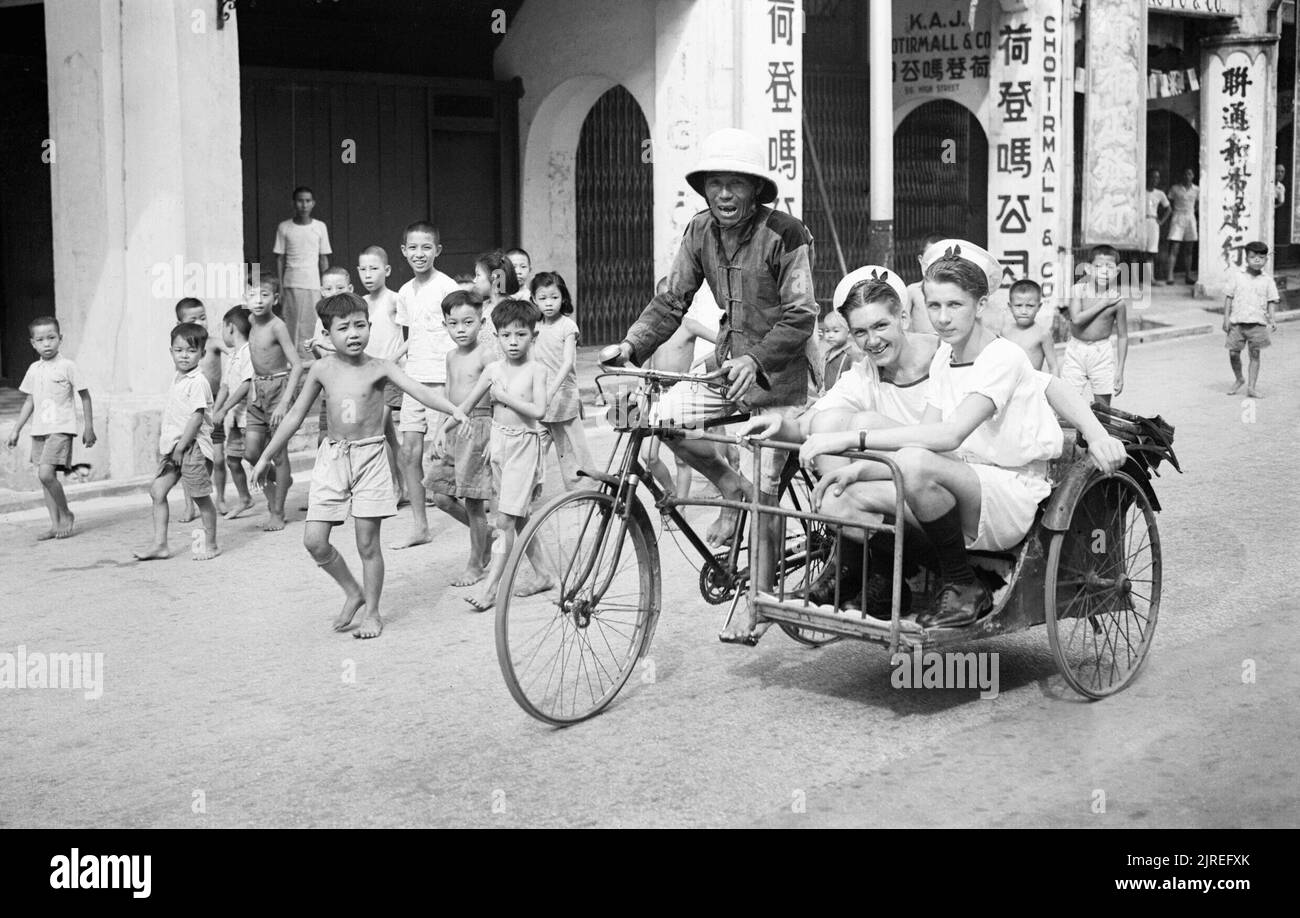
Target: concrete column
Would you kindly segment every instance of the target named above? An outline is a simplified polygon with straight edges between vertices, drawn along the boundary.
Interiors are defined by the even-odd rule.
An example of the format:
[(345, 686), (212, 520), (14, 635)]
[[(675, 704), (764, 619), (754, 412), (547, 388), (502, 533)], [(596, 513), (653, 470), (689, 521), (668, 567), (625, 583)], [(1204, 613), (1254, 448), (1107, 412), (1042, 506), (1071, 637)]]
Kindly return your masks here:
[(869, 132), (872, 140), (869, 164), (870, 209), (868, 256), (870, 263), (894, 268), (894, 172), (893, 168), (894, 94), (891, 66), (893, 33), (891, 1), (872, 3), (869, 10), (868, 37), (869, 92), (870, 96)]
[(153, 467), (158, 410), (173, 373), (166, 334), (174, 323), (173, 303), (183, 295), (199, 295), (207, 304), (211, 332), (219, 334), (221, 313), (242, 297), (242, 175), (239, 150), (240, 117), (237, 30), (233, 19), (218, 31), (213, 10), (186, 0), (134, 0), (126, 5), (111, 0), (46, 0), (45, 9), (51, 130), (57, 153), (51, 180), (57, 313), (64, 326), (68, 355), (78, 362), (97, 400), (101, 445), (91, 457), (95, 477), (125, 477)]

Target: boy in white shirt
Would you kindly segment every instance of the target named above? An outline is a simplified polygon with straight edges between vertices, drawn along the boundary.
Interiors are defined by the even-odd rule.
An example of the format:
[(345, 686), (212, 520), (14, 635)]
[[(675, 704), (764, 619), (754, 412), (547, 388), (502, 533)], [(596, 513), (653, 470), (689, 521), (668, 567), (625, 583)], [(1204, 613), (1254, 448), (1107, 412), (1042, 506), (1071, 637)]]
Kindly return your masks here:
[(29, 418), (33, 418), (31, 460), (36, 466), (51, 524), (47, 532), (37, 537), (38, 541), (67, 538), (73, 534), (75, 516), (70, 510), (57, 472), (71, 469), (72, 443), (77, 431), (73, 392), (82, 399), (84, 422), (82, 440), (87, 449), (96, 443), (91, 396), (88, 390), (80, 381), (74, 362), (59, 354), (62, 337), (58, 320), (53, 317), (40, 317), (29, 323), (30, 341), (40, 358), (29, 367), (18, 389), (27, 396), (8, 440), (10, 450), (17, 446), (20, 431)]
[[(401, 250), (415, 276), (399, 290), (395, 321), (407, 331), (406, 373), (415, 381), (435, 388), (440, 397), (446, 384), (446, 355), (456, 347), (445, 327), (441, 305), (446, 296), (460, 288), (454, 280), (433, 266), (442, 249), (438, 229), (426, 221), (418, 221), (405, 228)], [(405, 495), (410, 504), (413, 526), (408, 538), (389, 547), (398, 550), (428, 543), (430, 539), (425, 501), (423, 461), (426, 435), (432, 428), (435, 432), (442, 419), (439, 414), (408, 394), (403, 395), (398, 428), (402, 436), (401, 467)]]
[(234, 520), (254, 506), (243, 466), (245, 451), (246, 403), (253, 384), (254, 373), (248, 340), (251, 329), (250, 312), (240, 305), (227, 311), (223, 319), (223, 338), (229, 357), (215, 401), (216, 408), (213, 414), (214, 453), (218, 431), (226, 430), (224, 460), (237, 491), (238, 503), (224, 512), (223, 517)]
[(312, 189), (300, 185), (293, 191), (294, 217), (278, 224), (273, 251), (276, 255), (284, 320), (301, 355), (306, 357), (316, 318), (315, 307), (321, 296), (321, 276), (329, 266), (328, 256), (332, 253), (326, 224), (311, 217), (315, 202)]
[(1242, 376), (1241, 351), (1246, 348), (1249, 353), (1249, 378), (1247, 393), (1248, 398), (1259, 398), (1257, 383), (1260, 367), (1261, 350), (1271, 344), (1269, 332), (1277, 329), (1273, 314), (1280, 297), (1274, 278), (1263, 271), (1268, 255), (1268, 245), (1259, 241), (1252, 241), (1244, 247), (1246, 264), (1244, 270), (1230, 276), (1225, 296), (1223, 329), (1227, 336), (1226, 345), (1235, 379), (1227, 394), (1235, 395), (1246, 382)]
[(154, 540), (148, 547), (133, 554), (136, 559), (142, 561), (165, 559), (171, 557), (167, 538), (169, 519), (168, 493), (180, 481), (185, 493), (199, 509), (204, 531), (202, 541), (193, 544), (193, 560), (209, 560), (218, 556), (216, 510), (212, 497), (211, 475), (214, 451), (211, 437), (213, 397), (210, 387), (198, 364), (206, 351), (207, 331), (203, 326), (183, 322), (173, 329), (170, 336), (172, 357), (176, 371), (161, 417), (159, 444), (159, 469), (150, 490), (153, 507)]

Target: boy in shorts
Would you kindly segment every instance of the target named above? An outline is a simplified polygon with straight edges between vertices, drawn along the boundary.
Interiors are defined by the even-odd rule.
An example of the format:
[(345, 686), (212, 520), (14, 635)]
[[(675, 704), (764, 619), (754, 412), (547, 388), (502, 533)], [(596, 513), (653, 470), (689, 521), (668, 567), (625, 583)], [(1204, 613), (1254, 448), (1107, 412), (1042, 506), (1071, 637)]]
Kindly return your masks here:
[[(1107, 405), (1122, 392), (1128, 347), (1127, 318), (1128, 303), (1118, 283), (1119, 252), (1110, 245), (1098, 245), (1091, 250), (1091, 267), (1088, 278), (1073, 286), (1069, 302), (1070, 333), (1061, 368), (1061, 378), (1086, 398), (1090, 396), (1098, 403)], [(1110, 341), (1112, 334), (1116, 334), (1116, 347), (1113, 353)]]
[(1023, 278), (1012, 283), (1009, 293), (1009, 308), (1014, 323), (1003, 330), (1002, 335), (1025, 350), (1034, 369), (1046, 372), (1053, 376), (1060, 375), (1051, 331), (1036, 322), (1042, 303), (1042, 288), (1034, 280)]
[(468, 418), (463, 424), (450, 430), (444, 423), (435, 435), (432, 453), (433, 461), (424, 483), (433, 496), (435, 506), (470, 529), (470, 553), (465, 572), (450, 583), (454, 586), (469, 586), (482, 580), (487, 574), (491, 559), (491, 533), (487, 518), (487, 503), (492, 497), (492, 473), (484, 461), (492, 426), (492, 410), (486, 393), (470, 406), (464, 407), (466, 399), (496, 355), (482, 344), (479, 332), (482, 322), (483, 298), (474, 291), (456, 291), (445, 297), (442, 306), (446, 327), (457, 348), (447, 356), (447, 396), (453, 403), (461, 404)]
[[(973, 570), (966, 550), (1008, 550), (1021, 541), (1033, 523), (1039, 503), (1051, 492), (1047, 477), (1048, 462), (1062, 452), (1063, 434), (1045, 396), (1050, 378), (1033, 370), (1023, 349), (987, 330), (978, 320), (987, 303), (992, 281), (1000, 278), (1001, 266), (990, 253), (965, 241), (958, 241), (925, 266), (924, 285), (929, 317), (940, 341), (930, 366), (926, 408), (919, 424), (859, 431), (857, 447), (864, 450), (893, 450), (902, 475), (908, 521), (921, 527), (933, 547), (943, 584), (932, 607), (917, 618), (924, 627), (960, 627), (973, 623), (992, 609), (992, 595)], [(821, 478), (813, 499), (825, 512), (850, 518), (892, 507), (894, 482), (869, 480), (877, 472), (864, 460), (840, 468)]]
[[(384, 432), (384, 388), (390, 380), (412, 398), (433, 409), (465, 417), (437, 391), (413, 381), (391, 361), (375, 359), (364, 352), (369, 339), (369, 311), (364, 299), (352, 293), (341, 293), (319, 302), (317, 312), (327, 328), (336, 355), (312, 364), (301, 395), (272, 438), (266, 453), (273, 456), (284, 449), (322, 391), (329, 413), (330, 436), (319, 445), (311, 483), (304, 544), (315, 561), (345, 591), (344, 603), (332, 626), (336, 632), (354, 628), (355, 638), (377, 638), (385, 626), (379, 610), (384, 571), (380, 534), (381, 521), (396, 514), (396, 500)], [(363, 563), (363, 584), (358, 584), (344, 559), (330, 543), (331, 529), (345, 521), (350, 512), (353, 517), (358, 551)], [(256, 481), (267, 473), (269, 461), (265, 453), (253, 470)]]
[[(1252, 241), (1245, 246), (1245, 269), (1230, 276), (1226, 291), (1223, 326), (1231, 366), (1235, 379), (1227, 394), (1234, 395), (1246, 384), (1248, 398), (1262, 398), (1257, 389), (1261, 350), (1271, 345), (1270, 332), (1277, 329), (1273, 314), (1280, 297), (1274, 278), (1263, 271), (1269, 252), (1268, 245), (1259, 241)], [(1249, 350), (1249, 384), (1242, 377), (1241, 352), (1244, 348)]]
[(159, 441), (159, 468), (150, 490), (153, 507), (154, 540), (148, 547), (133, 554), (136, 559), (142, 561), (165, 559), (171, 557), (167, 538), (169, 519), (168, 494), (179, 480), (186, 496), (197, 506), (203, 525), (203, 540), (193, 544), (193, 560), (209, 560), (221, 554), (217, 544), (217, 512), (213, 502), (211, 477), (214, 451), (211, 439), (213, 396), (207, 381), (200, 369), (200, 362), (206, 351), (207, 329), (194, 323), (180, 323), (172, 330), (170, 351), (176, 371), (162, 414)]
[(237, 492), (237, 503), (223, 513), (223, 517), (234, 520), (253, 507), (253, 503), (243, 465), (245, 453), (246, 404), (254, 376), (248, 341), (251, 325), (248, 310), (240, 305), (227, 311), (223, 319), (223, 337), (229, 358), (215, 402), (216, 408), (213, 414), (214, 457), (218, 430), (225, 441), (224, 460)]
[[(446, 356), (454, 347), (444, 325), (442, 303), (446, 296), (458, 289), (456, 282), (433, 266), (442, 249), (438, 229), (426, 221), (418, 221), (405, 228), (401, 250), (415, 276), (399, 290), (395, 321), (407, 331), (406, 371), (413, 380), (428, 385), (442, 387), (446, 382)], [(398, 550), (429, 543), (430, 539), (425, 501), (423, 462), (426, 434), (436, 431), (441, 419), (416, 398), (403, 398), (398, 427), (402, 441), (401, 467), (406, 497), (410, 504), (413, 526), (408, 537), (389, 546)]]
[[(225, 349), (222, 341), (210, 335), (199, 365), (200, 372), (208, 382), (211, 391), (215, 393), (220, 389), (223, 374), (222, 359)], [(214, 501), (218, 514), (224, 514), (225, 467), (224, 456), (224, 431), (214, 426), (212, 434), (214, 453), (213, 477)], [(208, 328), (205, 304), (200, 299), (193, 297), (184, 297), (175, 304), (175, 315), (177, 323), (192, 323)], [(177, 519), (181, 524), (190, 522), (199, 517), (198, 509), (186, 495), (182, 512)]]
[[(530, 350), (541, 315), (537, 307), (527, 300), (507, 299), (498, 304), (493, 316), (502, 358), (488, 365), (459, 407), (466, 415), (485, 395), (489, 395), (494, 409), (488, 446), (482, 461), (489, 462), (498, 510), (490, 570), (480, 595), (465, 598), (479, 612), (494, 607), (497, 588), (516, 536), (527, 521), (532, 503), (540, 493), (543, 474), (540, 420), (546, 412), (547, 370), (531, 358)], [(553, 585), (537, 543), (531, 542), (528, 555), (538, 579), (526, 589), (529, 593), (543, 592)], [(456, 422), (448, 421), (447, 430), (453, 429)]]
[[(250, 315), (249, 353), (254, 372), (252, 395), (248, 402), (245, 452), (247, 461), (255, 465), (262, 456), (266, 443), (289, 410), (303, 370), (303, 365), (286, 324), (274, 314), (273, 309), (278, 299), (278, 283), (272, 275), (251, 277), (246, 297)], [(274, 484), (266, 489), (268, 516), (261, 526), (264, 531), (279, 531), (285, 528), (285, 502), (292, 480), (287, 452), (283, 450), (272, 454), (275, 475)]]
[[(398, 301), (397, 294), (386, 286), (391, 272), (387, 252), (376, 244), (365, 249), (359, 257), (357, 271), (365, 292), (364, 297), (368, 305), (371, 330), (370, 341), (366, 350), (367, 354), (378, 359), (391, 360), (401, 366), (407, 351), (407, 343), (396, 320)], [(398, 458), (400, 447), (396, 426), (396, 419), (400, 412), (404, 392), (390, 382), (385, 391), (385, 403), (389, 411), (385, 424), (385, 435), (389, 440), (393, 473), (399, 506), (405, 502)]]
[(8, 440), (10, 450), (17, 446), (20, 431), (29, 418), (33, 418), (31, 462), (36, 465), (50, 520), (50, 530), (37, 537), (38, 541), (71, 537), (74, 532), (75, 515), (70, 511), (58, 472), (71, 470), (72, 441), (77, 432), (74, 392), (81, 397), (84, 417), (82, 439), (85, 448), (93, 447), (96, 441), (91, 397), (88, 389), (80, 381), (75, 363), (59, 353), (62, 340), (60, 325), (55, 317), (39, 317), (29, 323), (30, 340), (39, 357), (28, 369), (18, 390), (27, 396)]

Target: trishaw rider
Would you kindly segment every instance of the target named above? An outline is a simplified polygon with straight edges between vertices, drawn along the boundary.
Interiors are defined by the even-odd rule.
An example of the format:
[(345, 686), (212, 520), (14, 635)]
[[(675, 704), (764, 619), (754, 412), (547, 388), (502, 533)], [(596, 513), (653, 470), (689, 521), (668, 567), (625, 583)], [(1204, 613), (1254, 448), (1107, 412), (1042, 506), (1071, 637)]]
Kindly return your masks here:
[[(678, 384), (665, 393), (651, 422), (694, 429), (708, 421), (758, 410), (790, 417), (803, 410), (811, 369), (806, 354), (819, 315), (812, 282), (811, 234), (799, 220), (769, 206), (777, 197), (777, 185), (765, 168), (766, 151), (760, 139), (742, 130), (725, 129), (705, 138), (699, 165), (685, 177), (692, 188), (704, 197), (709, 207), (691, 219), (669, 273), (667, 291), (654, 297), (620, 344), (605, 348), (602, 363), (642, 362), (677, 329), (700, 286), (706, 281), (723, 313), (717, 350), (728, 385), (724, 394), (700, 385)], [(728, 465), (712, 442), (688, 438), (669, 438), (670, 448), (717, 486), (726, 499), (745, 499), (750, 485)], [(764, 503), (775, 504), (785, 453), (763, 449), (761, 492)], [(706, 535), (711, 544), (726, 544), (735, 528), (736, 510), (722, 510)], [(767, 548), (753, 562), (758, 586), (770, 586), (773, 566), (772, 539), (766, 536)], [(724, 642), (754, 643), (750, 622), (735, 622), (719, 636)]]

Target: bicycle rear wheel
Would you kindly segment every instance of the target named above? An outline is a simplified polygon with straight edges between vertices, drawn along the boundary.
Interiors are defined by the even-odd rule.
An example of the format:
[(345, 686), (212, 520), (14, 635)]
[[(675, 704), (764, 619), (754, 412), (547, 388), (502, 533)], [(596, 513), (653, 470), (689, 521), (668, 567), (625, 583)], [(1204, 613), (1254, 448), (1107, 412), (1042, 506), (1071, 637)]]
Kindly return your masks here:
[[(784, 572), (787, 592), (793, 588), (806, 588), (816, 583), (826, 573), (826, 568), (834, 552), (834, 538), (823, 523), (797, 518), (785, 518), (785, 547), (786, 561)], [(812, 483), (805, 473), (797, 468), (794, 472), (783, 475), (779, 502), (782, 507), (804, 512), (812, 512)], [(841, 640), (839, 635), (782, 622), (779, 627), (794, 641), (809, 647), (820, 647)]]
[[(624, 515), (614, 513), (615, 499), (604, 491), (581, 491), (560, 496), (541, 509), (520, 533), (505, 569), (497, 596), (496, 641), (499, 663), (508, 688), (518, 704), (534, 718), (557, 727), (580, 722), (602, 711), (623, 688), (649, 643), (660, 609), (659, 559), (652, 529), (641, 505), (634, 503)], [(554, 586), (528, 598), (512, 595), (521, 572), (531, 554), (540, 555)]]

